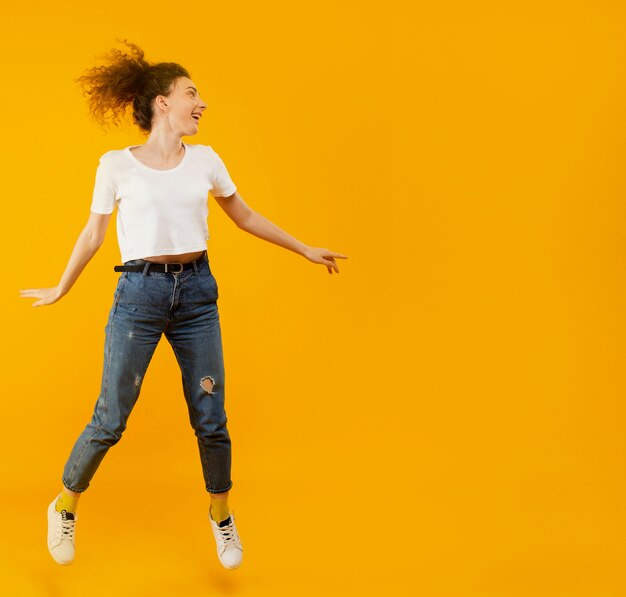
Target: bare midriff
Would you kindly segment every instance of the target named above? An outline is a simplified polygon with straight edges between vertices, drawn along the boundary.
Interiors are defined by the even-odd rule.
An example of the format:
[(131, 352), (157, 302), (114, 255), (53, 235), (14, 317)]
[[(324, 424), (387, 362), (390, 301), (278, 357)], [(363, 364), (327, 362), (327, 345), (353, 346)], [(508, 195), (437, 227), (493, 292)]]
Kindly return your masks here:
[(167, 255), (155, 256), (143, 257), (142, 260), (149, 261), (155, 263), (188, 263), (200, 257), (205, 251), (198, 251), (196, 252), (186, 253), (175, 255)]

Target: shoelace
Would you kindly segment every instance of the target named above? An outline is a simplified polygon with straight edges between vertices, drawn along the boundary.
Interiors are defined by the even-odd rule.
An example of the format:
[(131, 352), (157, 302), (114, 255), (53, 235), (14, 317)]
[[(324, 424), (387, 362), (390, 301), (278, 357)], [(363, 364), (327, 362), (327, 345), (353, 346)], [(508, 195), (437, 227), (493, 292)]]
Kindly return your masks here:
[(236, 531), (234, 527), (234, 522), (231, 516), (231, 522), (227, 525), (223, 527), (218, 527), (218, 528), (224, 547), (233, 546), (238, 546), (238, 536)]
[(75, 520), (63, 519), (63, 516), (61, 520), (61, 524), (57, 528), (57, 537), (63, 540), (72, 540), (73, 538), (75, 527)]

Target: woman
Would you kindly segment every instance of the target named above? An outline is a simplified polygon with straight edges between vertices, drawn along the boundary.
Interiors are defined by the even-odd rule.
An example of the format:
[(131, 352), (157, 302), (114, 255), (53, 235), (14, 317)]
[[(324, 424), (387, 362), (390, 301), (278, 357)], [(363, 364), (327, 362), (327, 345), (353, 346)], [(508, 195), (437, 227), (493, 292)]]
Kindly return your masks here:
[(109, 65), (94, 67), (78, 79), (89, 96), (89, 107), (98, 121), (104, 123), (108, 114), (116, 125), (128, 104), (132, 104), (134, 121), (148, 137), (144, 144), (106, 152), (99, 159), (89, 219), (80, 235), (57, 287), (21, 290), (21, 296), (38, 298), (33, 307), (53, 304), (67, 293), (103, 242), (111, 214), (117, 205), (117, 231), (123, 266), (114, 266), (120, 273), (105, 331), (105, 347), (101, 389), (91, 418), (74, 445), (62, 475), (63, 488), (48, 507), (48, 548), (55, 562), (66, 566), (74, 561), (78, 498), (86, 489), (108, 449), (119, 441), (138, 396), (145, 372), (163, 333), (171, 344), (182, 373), (184, 394), (198, 443), (206, 489), (210, 496), (209, 518), (221, 564), (230, 569), (240, 566), (243, 548), (227, 501), (231, 487), (231, 445), (224, 406), (225, 380), (218, 306), (218, 286), (210, 268), (206, 247), (209, 191), (238, 228), (285, 248), (338, 272), (335, 259), (347, 256), (305, 245), (250, 208), (241, 198), (220, 156), (208, 145), (183, 143), (182, 136), (196, 135), (205, 105), (187, 71), (177, 63), (147, 63), (140, 48), (123, 40), (132, 52), (111, 51)]

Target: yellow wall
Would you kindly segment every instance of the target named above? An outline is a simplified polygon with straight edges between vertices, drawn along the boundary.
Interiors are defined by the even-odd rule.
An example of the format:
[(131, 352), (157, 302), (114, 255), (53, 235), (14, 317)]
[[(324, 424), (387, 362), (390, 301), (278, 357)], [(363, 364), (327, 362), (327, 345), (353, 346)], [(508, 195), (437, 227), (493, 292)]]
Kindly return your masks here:
[[(610, 1), (442, 2), (236, 2), (188, 4), (161, 2), (52, 3), (39, 1), (6, 8), (2, 31), (3, 197), (2, 242), (3, 368), (0, 504), (3, 512), (0, 583), (13, 595), (259, 595), (608, 596), (626, 595), (622, 572), (626, 529), (624, 468), (625, 240), (624, 176), (626, 4)], [(97, 159), (103, 152), (144, 141), (132, 124), (106, 134), (91, 120), (74, 79), (124, 36), (143, 48), (149, 61), (176, 61), (187, 67), (209, 106), (197, 135), (184, 141), (210, 144), (219, 152), (247, 203), (303, 242), (347, 254), (339, 275), (237, 229), (210, 197), (210, 260), (218, 282), (228, 388), (226, 402), (233, 447), (232, 499), (246, 555), (239, 571), (224, 571), (216, 560), (195, 438), (189, 425), (176, 362), (164, 338), (157, 350), (123, 440), (110, 451), (80, 503), (76, 561), (70, 569), (57, 566), (46, 551), (44, 510), (59, 489), (63, 464), (93, 409), (100, 383), (104, 330), (117, 276), (111, 267), (120, 261), (113, 222), (104, 245), (67, 296), (54, 305), (33, 310), (17, 289), (56, 285), (88, 214)]]

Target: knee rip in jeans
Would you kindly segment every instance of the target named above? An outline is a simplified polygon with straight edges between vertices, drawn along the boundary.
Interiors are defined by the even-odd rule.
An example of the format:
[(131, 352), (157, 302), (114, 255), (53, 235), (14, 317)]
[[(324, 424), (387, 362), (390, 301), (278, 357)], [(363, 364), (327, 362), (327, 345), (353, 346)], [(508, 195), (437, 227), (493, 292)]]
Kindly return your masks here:
[(200, 382), (201, 387), (209, 394), (213, 394), (214, 392), (212, 391), (215, 384), (215, 380), (210, 376), (206, 376), (201, 379)]

